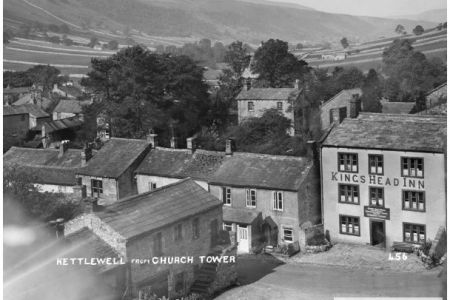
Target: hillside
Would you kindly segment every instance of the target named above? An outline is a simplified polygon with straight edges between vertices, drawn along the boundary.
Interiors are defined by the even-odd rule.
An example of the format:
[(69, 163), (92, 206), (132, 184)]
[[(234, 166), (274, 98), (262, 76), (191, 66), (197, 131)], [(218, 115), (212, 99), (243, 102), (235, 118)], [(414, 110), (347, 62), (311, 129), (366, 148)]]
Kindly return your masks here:
[[(278, 6), (265, 2), (257, 3), (253, 0), (90, 0), (4, 0), (4, 28), (17, 28), (20, 23), (35, 21), (58, 24), (66, 23), (72, 29), (110, 37), (123, 36), (123, 31), (128, 31), (136, 38), (146, 39), (145, 34), (153, 36), (171, 37), (175, 40), (192, 40), (206, 38), (228, 42), (238, 39), (256, 45), (261, 41), (274, 37), (292, 42), (321, 42), (326, 41), (337, 44), (343, 35), (352, 40), (361, 42), (391, 34), (398, 23), (403, 24), (408, 32), (416, 25), (416, 21), (353, 16), (347, 15), (326, 13), (294, 5), (285, 4)], [(432, 27), (432, 23), (423, 22), (421, 26)]]
[(392, 17), (395, 18), (400, 18), (418, 21), (440, 22), (446, 22), (447, 20), (447, 10), (445, 9), (432, 9), (434, 10), (430, 10), (417, 14), (411, 15), (407, 15)]

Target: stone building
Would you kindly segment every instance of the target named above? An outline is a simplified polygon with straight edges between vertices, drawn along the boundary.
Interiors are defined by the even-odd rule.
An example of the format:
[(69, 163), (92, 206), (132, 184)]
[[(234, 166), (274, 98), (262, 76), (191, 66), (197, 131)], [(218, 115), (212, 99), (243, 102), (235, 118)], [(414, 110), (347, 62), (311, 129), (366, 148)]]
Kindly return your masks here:
[[(328, 128), (332, 124), (335, 122), (340, 123), (345, 118), (351, 117), (356, 115), (361, 109), (361, 102), (360, 98), (362, 94), (361, 88), (351, 89), (343, 90), (334, 96), (330, 99), (320, 105), (320, 111), (321, 129), (324, 130)], [(357, 111), (355, 114), (355, 109)]]
[[(101, 210), (79, 216), (65, 225), (65, 232), (69, 235), (82, 229), (87, 228), (109, 245), (122, 257), (127, 261), (128, 275), (127, 281), (128, 291), (133, 298), (146, 299), (145, 297), (153, 295), (175, 298), (189, 294), (191, 287), (197, 280), (198, 273), (203, 267), (199, 257), (216, 253), (214, 249), (220, 243), (219, 234), (222, 221), (222, 203), (190, 179), (186, 179), (176, 183), (148, 192), (126, 198), (121, 201), (107, 206)], [(193, 260), (186, 263), (169, 263), (175, 257)]]
[(145, 156), (151, 150), (151, 145), (146, 140), (115, 138), (110, 138), (105, 144), (89, 162), (86, 166), (78, 170), (76, 176), (86, 188), (87, 194), (92, 197), (98, 199), (98, 204), (101, 205), (113, 203), (125, 197), (137, 194), (137, 190), (134, 175), (135, 171)]
[(191, 139), (187, 141), (189, 149), (174, 149), (157, 147), (151, 150), (136, 171), (136, 180), (139, 193), (146, 192), (155, 188), (159, 188), (186, 178), (190, 177), (206, 190), (223, 201), (224, 205), (224, 229), (231, 232), (235, 236), (239, 252), (248, 253), (266, 244), (273, 247), (298, 242), (304, 245), (303, 233), (299, 226), (308, 221), (314, 224), (320, 223), (320, 197), (318, 167), (310, 158), (302, 157), (266, 155), (249, 153), (233, 152), (231, 139), (227, 141), (225, 152), (196, 149)]
[(57, 120), (78, 116), (82, 116), (83, 108), (85, 106), (91, 105), (91, 101), (69, 100), (60, 100), (57, 105), (54, 109), (52, 115), (53, 120)]
[(443, 84), (435, 88), (429, 92), (428, 93), (426, 97), (427, 101), (426, 102), (426, 108), (429, 109), (441, 104), (446, 103), (447, 99), (447, 83), (443, 83)]
[(294, 105), (301, 103), (302, 90), (298, 80), (295, 88), (252, 88), (249, 82), (236, 98), (238, 109), (238, 122), (242, 124), (246, 119), (254, 117), (261, 117), (267, 109), (276, 109), (284, 116), (290, 120), (292, 125), (289, 134), (294, 135), (299, 123), (305, 117), (301, 115), (297, 116), (295, 112)]
[(14, 168), (17, 172), (22, 172), (30, 177), (37, 188), (42, 192), (46, 192), (72, 194), (77, 183), (75, 174), (89, 159), (95, 153), (88, 149), (78, 150), (80, 149), (68, 149), (68, 143), (62, 143), (59, 149), (39, 149), (12, 147), (4, 154), (3, 159), (4, 169)]
[(398, 115), (363, 113), (359, 117), (346, 119), (339, 125), (333, 128), (323, 142), (321, 148), (321, 164), (322, 200), (324, 227), (333, 242), (344, 242), (377, 245), (389, 247), (395, 242), (404, 242), (417, 245), (434, 238), (440, 226), (446, 225), (446, 117), (436, 116)]

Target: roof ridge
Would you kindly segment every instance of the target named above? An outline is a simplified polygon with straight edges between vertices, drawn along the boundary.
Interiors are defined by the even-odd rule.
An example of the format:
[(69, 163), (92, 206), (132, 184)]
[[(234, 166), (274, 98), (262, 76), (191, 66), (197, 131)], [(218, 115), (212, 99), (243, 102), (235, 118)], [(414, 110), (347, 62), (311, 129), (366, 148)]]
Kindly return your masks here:
[(121, 140), (126, 141), (124, 140), (133, 141), (137, 141), (144, 142), (150, 144), (146, 139), (129, 138), (114, 137), (110, 137), (110, 140)]
[(308, 157), (304, 156), (297, 156), (281, 155), (265, 154), (261, 153), (243, 152), (234, 152), (233, 155), (237, 154), (257, 156), (265, 158), (278, 159), (294, 159), (298, 160), (309, 159)]
[(176, 148), (164, 147), (158, 146), (153, 149), (155, 150), (159, 150), (171, 152), (187, 152), (185, 153), (192, 151), (189, 149), (180, 148)]

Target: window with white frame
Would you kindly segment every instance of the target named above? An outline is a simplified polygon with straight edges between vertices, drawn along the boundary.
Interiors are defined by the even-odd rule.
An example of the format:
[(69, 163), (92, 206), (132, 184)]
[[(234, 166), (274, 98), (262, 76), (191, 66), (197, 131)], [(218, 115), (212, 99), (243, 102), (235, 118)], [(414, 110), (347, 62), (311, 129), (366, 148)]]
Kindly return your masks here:
[(102, 181), (103, 180), (91, 179), (91, 193), (92, 197), (99, 197), (101, 193), (102, 194), (103, 194), (103, 190)]
[(402, 171), (401, 175), (405, 177), (414, 177), (423, 178), (424, 174), (424, 167), (423, 158), (422, 158), (401, 157), (402, 162), (401, 164), (402, 170)]
[(286, 242), (293, 242), (293, 228), (289, 226), (283, 226), (283, 240)]
[(283, 211), (284, 206), (283, 199), (283, 192), (279, 191), (274, 191), (273, 194), (273, 210)]
[(358, 155), (354, 153), (338, 153), (338, 170), (342, 172), (348, 172), (357, 173), (358, 171)]
[(222, 187), (222, 196), (223, 204), (226, 205), (230, 206), (231, 204), (231, 188), (227, 187)]
[(254, 189), (247, 189), (246, 192), (246, 206), (248, 207), (252, 207), (252, 208), (256, 207), (256, 203), (257, 199), (256, 194), (256, 190)]

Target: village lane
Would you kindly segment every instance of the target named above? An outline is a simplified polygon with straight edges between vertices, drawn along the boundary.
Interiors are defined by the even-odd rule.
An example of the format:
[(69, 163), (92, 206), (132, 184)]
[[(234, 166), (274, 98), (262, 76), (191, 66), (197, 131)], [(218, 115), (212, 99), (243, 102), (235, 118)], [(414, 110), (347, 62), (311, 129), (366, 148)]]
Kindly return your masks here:
[[(330, 266), (307, 264), (284, 264), (276, 266), (265, 276), (254, 282), (226, 291), (215, 299), (219, 300), (238, 299), (246, 300), (261, 299), (294, 299), (307, 300), (311, 299), (330, 300), (334, 297), (353, 296), (378, 296), (401, 297), (438, 297), (441, 293), (441, 281), (438, 277), (439, 270), (427, 271), (416, 273), (402, 273), (380, 270), (360, 269), (356, 270), (338, 266)], [(261, 269), (266, 262), (255, 262)], [(248, 267), (246, 272), (252, 272)]]

